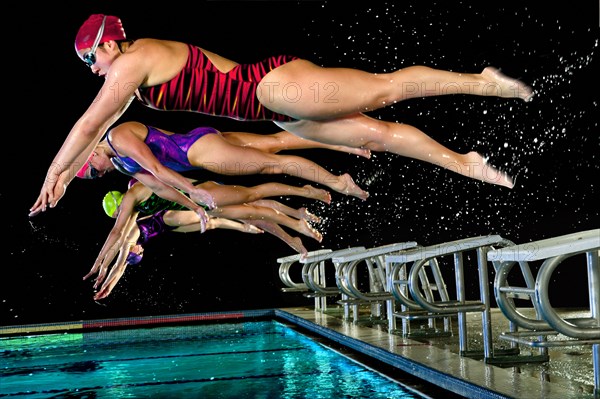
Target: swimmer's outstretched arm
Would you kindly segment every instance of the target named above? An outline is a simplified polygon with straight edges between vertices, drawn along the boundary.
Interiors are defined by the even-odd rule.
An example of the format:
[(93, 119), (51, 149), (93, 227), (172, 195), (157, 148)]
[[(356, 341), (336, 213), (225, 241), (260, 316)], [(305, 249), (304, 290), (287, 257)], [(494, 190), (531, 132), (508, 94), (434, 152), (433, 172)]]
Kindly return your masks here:
[(53, 188), (52, 196), (55, 200), (52, 206), (50, 201), (49, 201), (47, 196), (40, 194), (40, 195), (34, 204), (30, 209), (29, 217), (35, 216), (42, 212), (46, 211), (47, 206), (54, 207), (59, 200), (63, 197), (66, 191), (67, 187), (70, 182), (69, 177), (69, 171), (63, 171), (58, 177), (58, 180)]
[(132, 236), (137, 231), (136, 241), (139, 236), (139, 230), (136, 220), (139, 212), (135, 210), (131, 198), (125, 195), (119, 209), (119, 214), (116, 219), (115, 224), (109, 233), (105, 242), (90, 271), (82, 279), (86, 280), (97, 273), (98, 275), (94, 281), (94, 289), (97, 289), (103, 282), (108, 270), (108, 268), (117, 254), (121, 255), (125, 247), (129, 247), (130, 243), (127, 238)]
[[(129, 235), (124, 245), (120, 248), (119, 255), (115, 263), (112, 267), (108, 276), (94, 296), (94, 300), (104, 299), (110, 294), (123, 275), (128, 265), (127, 258), (130, 252), (135, 245), (139, 236), (139, 229), (137, 229), (137, 235), (135, 234)], [(96, 289), (99, 282), (93, 286)], [(102, 280), (104, 280), (104, 276), (102, 276)]]
[[(102, 88), (86, 111), (73, 126), (58, 152), (52, 161), (37, 199), (30, 210), (34, 215), (44, 211), (49, 207), (53, 208), (65, 193), (64, 189), (75, 177), (77, 171), (87, 160), (105, 132), (118, 120), (129, 106), (135, 97), (135, 91), (145, 78), (144, 70), (137, 65), (137, 67), (117, 68), (106, 74)], [(62, 181), (65, 187), (57, 187), (60, 181), (59, 177), (63, 172), (67, 172)]]

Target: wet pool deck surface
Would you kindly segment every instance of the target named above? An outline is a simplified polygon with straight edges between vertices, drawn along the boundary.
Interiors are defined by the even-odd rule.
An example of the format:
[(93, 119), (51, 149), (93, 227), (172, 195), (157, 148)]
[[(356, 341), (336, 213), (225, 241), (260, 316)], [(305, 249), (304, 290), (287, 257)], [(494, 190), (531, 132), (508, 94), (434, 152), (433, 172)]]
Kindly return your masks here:
[[(461, 396), (474, 398), (573, 399), (599, 398), (598, 392), (594, 393), (594, 371), (592, 363), (592, 345), (548, 347), (548, 361), (521, 362), (510, 364), (495, 365), (484, 362), (481, 357), (460, 355), (458, 331), (455, 317), (451, 319), (453, 335), (436, 337), (419, 336), (407, 338), (400, 333), (388, 334), (387, 320), (373, 320), (366, 310), (364, 319), (360, 316), (358, 322), (344, 320), (342, 308), (329, 307), (325, 312), (317, 311), (310, 307), (280, 308), (277, 314), (294, 323), (351, 348)], [(509, 331), (508, 321), (498, 309), (492, 309), (491, 314), (494, 349), (496, 354), (510, 346), (510, 342), (498, 339), (499, 333)], [(467, 326), (469, 341), (469, 350), (477, 348), (478, 341), (481, 342), (481, 317), (479, 313), (467, 313)], [(539, 349), (520, 344), (518, 358), (522, 361), (529, 356), (534, 360), (539, 353)], [(562, 310), (565, 315), (579, 313), (575, 310)], [(411, 321), (411, 331), (415, 331), (415, 321)], [(438, 319), (437, 327), (443, 323)]]

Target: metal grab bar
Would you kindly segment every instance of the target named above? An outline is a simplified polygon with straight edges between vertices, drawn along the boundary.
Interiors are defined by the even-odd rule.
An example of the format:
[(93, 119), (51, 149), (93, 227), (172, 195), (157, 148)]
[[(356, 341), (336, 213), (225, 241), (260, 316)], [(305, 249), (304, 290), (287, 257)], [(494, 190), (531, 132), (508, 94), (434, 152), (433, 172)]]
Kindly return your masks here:
[[(417, 246), (417, 242), (411, 241), (383, 245), (367, 249), (351, 254), (340, 255), (333, 258), (333, 262), (337, 264), (336, 277), (336, 284), (342, 293), (342, 302), (344, 306), (346, 319), (350, 317), (350, 307), (352, 307), (355, 323), (359, 320), (359, 310), (358, 306), (359, 302), (374, 303), (392, 299), (391, 293), (386, 292), (386, 272), (383, 265), (384, 255), (392, 253), (398, 253), (409, 248)], [(364, 262), (367, 266), (369, 274), (369, 291), (362, 291), (359, 286), (356, 269), (357, 265)], [(381, 309), (372, 304), (371, 313), (380, 316)]]
[[(496, 274), (494, 282), (494, 294), (499, 308), (508, 319), (517, 326), (523, 328), (530, 330), (546, 330), (550, 329), (550, 325), (541, 316), (539, 307), (535, 299), (535, 281), (528, 263), (524, 261), (518, 262), (527, 287), (518, 287), (508, 285), (508, 274), (517, 262), (493, 262), (496, 269)], [(530, 318), (519, 312), (512, 298), (530, 300), (535, 310), (536, 319)]]
[[(327, 311), (327, 297), (340, 294), (338, 287), (330, 287), (326, 286), (326, 282), (325, 267), (326, 261), (337, 255), (355, 253), (353, 252), (364, 250), (363, 246), (334, 251), (330, 249), (317, 250), (309, 252), (304, 256), (297, 254), (277, 259), (280, 264), (279, 271), (280, 280), (285, 284), (286, 288), (282, 288), (282, 292), (302, 292), (305, 297), (314, 297), (314, 302), (315, 310), (322, 312)], [(302, 265), (301, 274), (302, 282), (294, 281), (290, 274), (290, 269), (295, 264)]]
[[(367, 258), (362, 260), (357, 260), (341, 264), (336, 275), (338, 286), (342, 292), (351, 297), (365, 302), (386, 300), (392, 298), (391, 293), (384, 291), (385, 278), (382, 279), (381, 274), (378, 270), (382, 270), (381, 263)], [(364, 293), (358, 286), (358, 282), (356, 269), (357, 265), (363, 261), (366, 264), (369, 275), (370, 291)]]
[[(532, 330), (544, 330), (553, 329), (569, 337), (585, 339), (600, 338), (600, 282), (598, 260), (598, 251), (600, 247), (600, 229), (590, 230), (546, 239), (524, 244), (510, 246), (489, 252), (488, 257), (498, 268), (494, 286), (496, 298), (500, 308), (509, 320), (524, 328)], [(549, 298), (549, 286), (551, 274), (559, 264), (568, 258), (584, 252), (587, 257), (591, 318), (583, 319), (562, 319), (551, 305)], [(512, 266), (517, 262), (523, 267), (529, 261), (544, 261), (535, 279), (530, 275), (525, 275), (528, 288), (507, 286), (506, 277)], [(525, 294), (531, 297), (539, 319), (534, 320), (525, 317), (515, 309), (514, 304), (506, 297), (510, 294), (521, 295)]]
[(435, 303), (433, 299), (421, 293), (421, 289), (419, 287), (419, 282), (423, 273), (423, 267), (431, 261), (430, 258), (414, 262), (409, 274), (409, 286), (410, 292), (416, 302), (423, 308), (433, 313), (447, 313), (470, 312), (485, 311), (485, 304), (481, 301), (476, 301), (468, 303), (464, 299), (459, 301), (450, 301), (448, 300)]
[[(508, 333), (501, 335), (502, 339), (534, 346), (543, 344), (547, 347), (552, 346), (579, 345), (588, 344), (592, 345), (592, 360), (594, 371), (594, 389), (596, 395), (600, 395), (600, 264), (599, 260), (600, 252), (600, 229), (594, 229), (537, 241), (505, 248), (488, 253), (488, 259), (494, 262), (518, 262), (544, 260), (536, 278), (533, 293), (541, 319), (553, 329), (542, 333), (547, 334), (560, 333), (570, 338), (569, 340), (560, 340), (549, 342), (541, 342), (542, 338), (525, 340), (523, 334), (513, 333)], [(591, 317), (587, 318), (570, 319), (562, 318), (551, 305), (549, 298), (549, 286), (552, 274), (558, 265), (567, 259), (578, 254), (585, 254), (587, 267), (589, 303)], [(497, 297), (512, 291), (519, 291), (511, 287), (499, 286), (496, 290)], [(511, 313), (504, 313), (508, 318), (516, 322), (523, 322), (523, 320)], [(532, 332), (530, 336), (536, 333)]]
[(540, 307), (543, 318), (557, 331), (569, 337), (584, 339), (597, 339), (600, 344), (600, 308), (598, 304), (600, 285), (600, 269), (598, 259), (598, 251), (588, 251), (586, 253), (588, 260), (588, 272), (590, 296), (590, 302), (592, 314), (590, 318), (571, 319), (561, 318), (551, 305), (549, 298), (549, 285), (551, 276), (556, 267), (566, 259), (577, 254), (562, 255), (547, 259), (539, 270), (536, 282), (535, 295)]
[[(280, 279), (287, 288), (283, 288), (284, 291), (305, 291), (309, 289), (305, 283), (297, 282), (292, 279), (290, 275), (290, 269), (292, 265), (300, 261), (303, 255), (297, 254), (286, 257), (278, 258), (277, 261), (280, 265), (278, 273)], [(310, 252), (306, 255), (312, 257), (317, 256), (332, 252), (332, 249), (325, 249)]]
[(325, 269), (326, 260), (332, 260), (332, 264), (334, 267), (334, 275), (337, 271), (338, 266), (336, 261), (331, 259), (337, 256), (341, 256), (354, 253), (359, 252), (365, 249), (364, 247), (354, 247), (352, 248), (339, 250), (330, 252), (323, 254), (317, 254), (308, 256), (300, 261), (305, 264), (302, 269), (302, 278), (306, 286), (311, 290), (318, 294), (329, 295), (340, 294), (338, 287), (330, 287), (326, 286)]
[[(439, 336), (452, 336), (451, 316), (455, 314), (436, 314), (426, 311), (416, 302), (409, 297), (409, 282), (407, 276), (407, 263), (395, 263), (389, 264), (386, 259), (386, 270), (388, 270), (388, 289), (393, 295), (395, 300), (401, 305), (400, 312), (395, 311), (396, 307), (394, 301), (389, 301), (388, 306), (388, 325), (390, 331), (397, 331), (396, 326), (396, 318), (401, 318), (402, 322), (402, 328), (401, 332), (403, 336), (411, 336), (416, 335), (432, 337)], [(425, 264), (429, 265), (435, 284), (431, 284), (426, 270), (422, 269), (419, 274), (420, 288), (424, 292), (427, 299), (433, 303), (435, 290), (442, 301), (449, 301), (449, 295), (438, 262), (435, 257)], [(416, 332), (411, 331), (410, 320), (427, 320), (428, 328), (424, 329), (422, 325)], [(443, 318), (443, 330), (437, 329), (436, 322), (436, 318)]]
[[(378, 301), (390, 299), (392, 298), (391, 292), (386, 291), (386, 273), (384, 263), (384, 255), (394, 253), (415, 247), (417, 243), (412, 241), (385, 245), (368, 249), (352, 254), (335, 256), (333, 261), (339, 264), (336, 274), (336, 282), (340, 290), (348, 296), (358, 300), (367, 301)], [(359, 288), (357, 279), (356, 266), (363, 262), (366, 264), (369, 275), (370, 289), (367, 293)]]
[[(514, 244), (498, 235), (491, 235), (468, 238), (420, 248), (397, 255), (386, 256), (386, 264), (405, 264), (409, 262), (414, 262), (408, 274), (408, 288), (414, 302), (422, 308), (434, 314), (439, 315), (458, 313), (459, 343), (461, 354), (467, 354), (467, 339), (466, 312), (482, 312), (483, 357), (487, 361), (492, 361), (493, 354), (488, 271), (486, 255), (488, 250), (494, 246), (505, 246)], [(456, 301), (451, 301), (447, 298), (436, 301), (429, 295), (422, 293), (419, 284), (424, 272), (424, 266), (435, 259), (445, 256), (453, 256), (456, 288)], [(476, 301), (467, 301), (464, 284), (463, 251), (475, 250), (477, 254), (480, 299)], [(513, 348), (512, 355), (519, 348)], [(438, 285), (444, 282), (440, 281)]]
[[(386, 260), (387, 264), (391, 264), (390, 279), (390, 290), (398, 302), (410, 309), (419, 310), (423, 309), (420, 305), (408, 296), (408, 292), (409, 282), (406, 271), (407, 267), (407, 263), (392, 263)], [(434, 286), (430, 283), (428, 275), (424, 269), (419, 271), (420, 288), (424, 293), (427, 300), (431, 302), (435, 301), (433, 291), (437, 291), (439, 296), (442, 301), (450, 301), (449, 296), (438, 262), (436, 258), (432, 258), (423, 265), (430, 267), (435, 283)]]

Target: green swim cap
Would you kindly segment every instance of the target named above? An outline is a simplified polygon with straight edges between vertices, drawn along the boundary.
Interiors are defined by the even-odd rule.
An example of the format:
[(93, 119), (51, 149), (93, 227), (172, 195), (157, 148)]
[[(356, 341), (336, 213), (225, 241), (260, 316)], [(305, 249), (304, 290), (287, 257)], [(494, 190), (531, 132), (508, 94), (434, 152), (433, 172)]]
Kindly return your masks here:
[(103, 208), (105, 212), (109, 217), (113, 217), (113, 216), (121, 202), (123, 197), (122, 193), (118, 191), (109, 191), (104, 197), (102, 203)]

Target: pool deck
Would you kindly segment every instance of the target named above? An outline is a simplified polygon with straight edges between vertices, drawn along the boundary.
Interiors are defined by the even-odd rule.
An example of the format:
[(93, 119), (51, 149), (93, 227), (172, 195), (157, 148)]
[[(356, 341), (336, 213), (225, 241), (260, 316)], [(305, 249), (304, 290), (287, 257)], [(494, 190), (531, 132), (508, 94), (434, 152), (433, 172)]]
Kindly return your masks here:
[[(326, 312), (316, 311), (309, 307), (295, 307), (275, 310), (277, 315), (327, 338), (391, 365), (459, 395), (470, 398), (576, 399), (599, 398), (594, 393), (594, 382), (591, 346), (587, 345), (552, 348), (548, 350), (549, 360), (545, 362), (520, 363), (510, 366), (499, 366), (459, 354), (458, 335), (440, 337), (406, 338), (400, 335), (388, 333), (386, 324), (366, 320), (358, 323), (344, 320), (340, 309), (330, 308)], [(493, 334), (508, 330), (508, 322), (498, 309), (492, 309)], [(475, 314), (469, 314), (466, 326), (473, 326), (473, 336), (477, 336), (477, 326), (480, 322)], [(533, 359), (539, 349), (521, 346), (521, 356), (530, 351)]]

